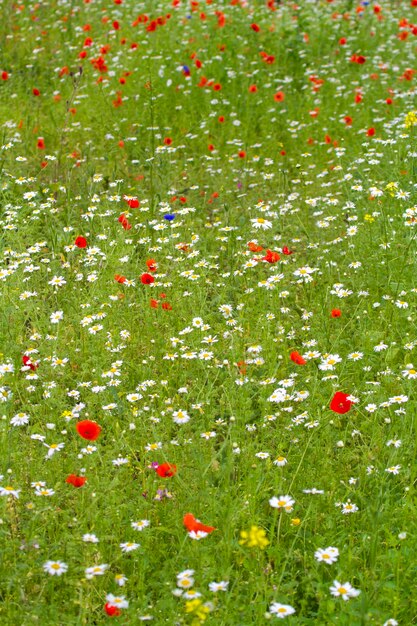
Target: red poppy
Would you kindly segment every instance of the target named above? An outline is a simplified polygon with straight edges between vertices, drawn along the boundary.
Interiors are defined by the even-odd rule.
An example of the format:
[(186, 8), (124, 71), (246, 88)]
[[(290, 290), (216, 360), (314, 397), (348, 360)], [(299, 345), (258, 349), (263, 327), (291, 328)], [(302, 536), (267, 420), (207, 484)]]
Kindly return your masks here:
[(252, 23), (251, 26), (251, 28), (253, 31), (258, 33), (261, 30), (258, 24), (254, 23)]
[(164, 140), (164, 144), (168, 146), (172, 144), (172, 139), (170, 137), (166, 137)]
[(260, 52), (260, 55), (263, 59), (265, 63), (269, 64), (273, 64), (275, 61), (275, 56), (273, 55), (269, 55), (265, 52), (264, 51)]
[(280, 259), (280, 255), (276, 252), (269, 249), (267, 249), (266, 254), (262, 259), (272, 264), (278, 262)]
[(163, 302), (162, 305), (162, 309), (165, 310), (172, 310), (172, 305), (168, 302)]
[(352, 403), (348, 398), (348, 394), (337, 391), (333, 397), (330, 404), (330, 409), (335, 412), (339, 414), (345, 414), (351, 409)]
[(295, 364), (300, 365), (305, 365), (307, 361), (305, 360), (299, 352), (295, 351), (294, 351), (290, 353), (290, 358)]
[(238, 154), (239, 158), (245, 158), (246, 156), (246, 152), (244, 151), (240, 151)]
[(141, 276), (141, 280), (142, 284), (151, 284), (155, 282), (155, 279), (151, 274), (147, 273), (143, 273)]
[(332, 309), (331, 313), (331, 317), (333, 318), (337, 318), (341, 317), (341, 313), (342, 314), (340, 309)]
[(87, 478), (72, 474), (67, 477), (65, 482), (70, 484), (77, 488), (82, 487), (85, 483), (87, 480)]
[(200, 521), (196, 519), (194, 515), (190, 513), (186, 513), (188, 514), (184, 515), (183, 522), (184, 525), (187, 529), (190, 532), (194, 531), (195, 532), (201, 531), (207, 533), (213, 532), (217, 528), (213, 527), (204, 525)]
[(132, 226), (131, 225), (128, 221), (125, 214), (123, 213), (119, 216), (118, 220), (120, 224), (121, 222), (122, 227), (126, 230), (130, 230)]
[(154, 299), (152, 299), (151, 298), (150, 303), (151, 308), (158, 308), (158, 300)]
[(91, 441), (95, 441), (99, 436), (102, 430), (99, 424), (93, 421), (87, 420), (82, 421), (77, 423), (76, 428), (79, 435), (83, 438)]
[(140, 204), (138, 200), (139, 199), (133, 198), (132, 199), (128, 199), (127, 202), (128, 206), (133, 209), (138, 208), (139, 208)]
[(45, 149), (45, 143), (43, 138), (41, 136), (37, 141), (37, 148), (43, 150)]
[(76, 247), (81, 248), (86, 248), (88, 244), (86, 239), (82, 236), (78, 236), (75, 241), (74, 243)]
[(117, 274), (114, 276), (114, 280), (117, 282), (121, 284), (124, 284), (126, 281), (127, 280), (126, 277), (118, 274)]
[(375, 132), (375, 128), (369, 128), (367, 132), (367, 136), (370, 137), (374, 136), (376, 131)]
[(38, 368), (38, 363), (34, 362), (32, 362), (29, 356), (25, 355), (22, 356), (22, 361), (24, 365), (30, 367), (31, 370), (34, 371)]
[(118, 607), (114, 606), (109, 603), (106, 603), (104, 607), (104, 609), (107, 614), (107, 615), (112, 617), (115, 616), (119, 616), (121, 615), (121, 611)]
[(150, 272), (153, 272), (157, 270), (157, 264), (155, 260), (153, 259), (148, 259), (146, 262), (147, 267)]
[(252, 85), (250, 86), (249, 87), (249, 92), (252, 93), (256, 93), (258, 90), (256, 85)]
[(40, 96), (40, 92), (37, 88), (33, 88), (32, 91), (33, 95), (36, 96)]
[(176, 474), (177, 470), (177, 466), (166, 462), (162, 464), (155, 468), (158, 475), (163, 478), (173, 477)]
[(289, 255), (293, 254), (294, 251), (290, 250), (287, 246), (284, 246), (282, 249), (283, 254), (285, 255)]
[(122, 96), (122, 92), (117, 92), (116, 95), (117, 96), (116, 99), (112, 101), (113, 106), (116, 108), (122, 106), (123, 102)]
[(344, 119), (345, 124), (347, 125), (351, 125), (353, 121), (351, 117), (349, 116), (345, 116)]
[(284, 101), (285, 97), (285, 96), (284, 92), (280, 91), (279, 91), (274, 95), (274, 99), (276, 102), (280, 102)]
[(259, 252), (263, 251), (263, 247), (258, 245), (257, 244), (253, 242), (250, 242), (247, 244), (250, 251), (253, 252)]
[(9, 76), (8, 72), (4, 71), (1, 74), (1, 79), (5, 81), (6, 80), (8, 80)]

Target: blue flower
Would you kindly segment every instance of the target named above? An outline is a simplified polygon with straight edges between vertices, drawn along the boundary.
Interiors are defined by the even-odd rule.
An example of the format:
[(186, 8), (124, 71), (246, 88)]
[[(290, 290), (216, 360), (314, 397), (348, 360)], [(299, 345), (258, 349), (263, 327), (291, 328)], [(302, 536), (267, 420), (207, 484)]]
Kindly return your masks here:
[(166, 214), (163, 216), (165, 220), (171, 221), (175, 219), (175, 214)]

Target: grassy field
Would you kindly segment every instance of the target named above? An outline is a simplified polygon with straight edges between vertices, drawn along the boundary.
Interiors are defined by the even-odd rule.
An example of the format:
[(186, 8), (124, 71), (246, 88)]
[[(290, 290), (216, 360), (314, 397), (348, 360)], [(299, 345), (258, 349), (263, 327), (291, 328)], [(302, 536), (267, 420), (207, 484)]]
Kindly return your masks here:
[(67, 0), (2, 2), (0, 6), (1, 336), (0, 353), (0, 530), (1, 544), (0, 623), (5, 626), (50, 626), (120, 624), (247, 626), (284, 622), (294, 626), (417, 625), (416, 574), (416, 386), (417, 382), (416, 265), (417, 1), (298, 0), (199, 0)]

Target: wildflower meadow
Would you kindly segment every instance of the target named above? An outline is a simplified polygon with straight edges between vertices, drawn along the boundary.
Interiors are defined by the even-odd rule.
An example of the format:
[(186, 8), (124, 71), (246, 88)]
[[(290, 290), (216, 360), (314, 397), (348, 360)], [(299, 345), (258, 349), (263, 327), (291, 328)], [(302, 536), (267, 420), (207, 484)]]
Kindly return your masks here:
[(0, 535), (1, 539), (0, 622), (2, 626), (162, 625), (179, 626), (251, 626), (284, 623), (294, 626), (411, 626), (417, 623), (416, 575), (417, 455), (417, 257), (417, 0), (19, 0), (0, 0), (0, 102), (0, 315)]

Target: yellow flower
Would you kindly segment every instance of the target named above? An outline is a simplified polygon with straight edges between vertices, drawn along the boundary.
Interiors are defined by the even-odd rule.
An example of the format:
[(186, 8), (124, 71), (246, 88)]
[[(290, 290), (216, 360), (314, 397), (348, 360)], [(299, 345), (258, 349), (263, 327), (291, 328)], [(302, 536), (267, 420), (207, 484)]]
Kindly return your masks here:
[(405, 127), (408, 128), (417, 125), (417, 111), (411, 111), (406, 114), (405, 121)]
[(372, 215), (368, 214), (367, 213), (364, 217), (364, 220), (370, 223), (374, 222), (375, 220), (375, 219)]
[(292, 520), (291, 518), (291, 525), (296, 526), (300, 525), (301, 523), (301, 519), (297, 518), (293, 518)]
[(186, 602), (185, 607), (185, 612), (188, 613), (192, 613), (196, 611), (200, 606), (202, 604), (202, 600), (198, 598), (194, 599)]
[(194, 615), (196, 619), (191, 623), (196, 625), (205, 621), (207, 617), (210, 612), (210, 608), (207, 604), (203, 604), (202, 600), (199, 598), (187, 601), (185, 605), (185, 612), (189, 613)]
[(391, 182), (386, 185), (385, 190), (386, 190), (390, 193), (391, 197), (394, 197), (395, 193), (398, 189), (398, 183), (394, 182)]
[(246, 545), (249, 547), (258, 547), (261, 549), (263, 549), (270, 543), (266, 536), (265, 530), (254, 525), (252, 525), (249, 531), (241, 530), (240, 536), (241, 538), (239, 542), (240, 545)]

